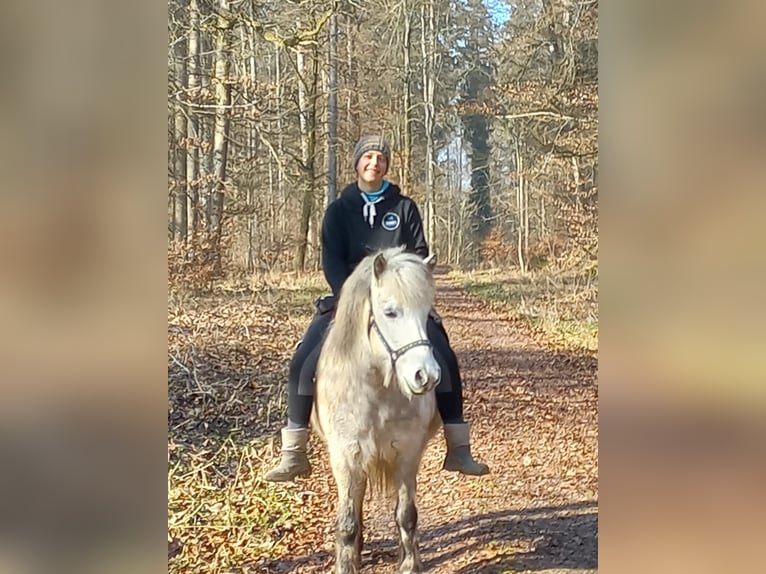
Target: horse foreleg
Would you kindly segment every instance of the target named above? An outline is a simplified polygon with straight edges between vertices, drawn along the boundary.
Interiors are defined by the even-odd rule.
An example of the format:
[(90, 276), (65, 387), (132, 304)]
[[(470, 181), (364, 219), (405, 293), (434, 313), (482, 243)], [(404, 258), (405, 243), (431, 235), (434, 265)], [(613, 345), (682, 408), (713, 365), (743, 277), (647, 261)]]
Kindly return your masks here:
[(366, 485), (364, 475), (351, 469), (344, 462), (333, 463), (333, 473), (335, 477), (338, 494), (338, 506), (336, 524), (336, 559), (335, 570), (336, 574), (357, 574), (361, 568), (362, 520), (362, 506)]
[(400, 573), (405, 574), (413, 574), (423, 572), (418, 548), (417, 527), (418, 514), (415, 501), (415, 476), (414, 471), (410, 476), (400, 477), (397, 483), (397, 501), (395, 515), (400, 537), (399, 557), (400, 561)]

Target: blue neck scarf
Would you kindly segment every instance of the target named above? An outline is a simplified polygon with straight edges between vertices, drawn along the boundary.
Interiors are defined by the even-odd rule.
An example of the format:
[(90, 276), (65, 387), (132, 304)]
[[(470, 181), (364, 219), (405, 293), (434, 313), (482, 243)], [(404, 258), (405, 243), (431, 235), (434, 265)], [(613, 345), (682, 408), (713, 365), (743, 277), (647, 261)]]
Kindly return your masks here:
[(388, 181), (384, 180), (382, 186), (377, 192), (369, 193), (361, 192), (362, 198), (364, 199), (363, 212), (363, 218), (367, 221), (371, 228), (374, 226), (374, 223), (377, 212), (375, 204), (382, 200), (385, 192), (389, 185)]

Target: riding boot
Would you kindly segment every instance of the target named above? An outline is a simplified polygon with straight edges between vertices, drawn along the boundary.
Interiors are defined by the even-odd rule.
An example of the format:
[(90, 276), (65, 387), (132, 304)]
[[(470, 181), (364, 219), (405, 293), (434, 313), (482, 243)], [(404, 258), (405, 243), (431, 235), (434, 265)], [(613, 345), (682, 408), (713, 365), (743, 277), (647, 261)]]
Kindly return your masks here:
[(307, 456), (307, 447), (309, 430), (304, 428), (293, 429), (283, 428), (281, 431), (282, 441), (281, 460), (278, 466), (269, 471), (264, 477), (266, 481), (281, 482), (293, 480), (297, 477), (302, 476), (307, 476), (311, 474), (311, 466)]
[(462, 474), (479, 476), (489, 473), (489, 469), (487, 465), (476, 461), (472, 456), (470, 449), (469, 428), (467, 423), (461, 423), (457, 424), (444, 424), (444, 433), (447, 445), (447, 452), (443, 467), (445, 470), (462, 472)]

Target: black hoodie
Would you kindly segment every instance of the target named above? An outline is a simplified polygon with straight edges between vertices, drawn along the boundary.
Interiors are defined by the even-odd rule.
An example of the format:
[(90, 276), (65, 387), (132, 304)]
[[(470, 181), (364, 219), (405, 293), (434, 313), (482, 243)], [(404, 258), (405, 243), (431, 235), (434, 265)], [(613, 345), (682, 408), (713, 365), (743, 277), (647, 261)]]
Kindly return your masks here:
[(360, 261), (369, 254), (380, 249), (404, 245), (409, 251), (427, 258), (429, 251), (424, 235), (421, 215), (415, 202), (403, 195), (397, 185), (390, 183), (384, 192), (380, 201), (375, 204), (376, 215), (371, 226), (363, 211), (365, 201), (357, 184), (353, 183), (345, 187), (338, 198), (329, 205), (325, 213), (322, 228), (322, 265), (325, 276), (334, 294), (338, 297), (342, 285)]

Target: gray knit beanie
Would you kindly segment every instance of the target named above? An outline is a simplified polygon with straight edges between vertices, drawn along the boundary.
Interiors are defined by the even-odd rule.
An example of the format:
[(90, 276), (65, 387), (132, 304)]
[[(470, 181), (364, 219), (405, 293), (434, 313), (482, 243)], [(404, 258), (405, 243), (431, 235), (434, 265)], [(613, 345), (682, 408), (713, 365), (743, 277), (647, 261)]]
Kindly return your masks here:
[(380, 152), (386, 159), (387, 169), (390, 164), (390, 149), (389, 145), (382, 136), (377, 136), (370, 135), (361, 137), (354, 147), (353, 156), (353, 168), (356, 169), (359, 159), (367, 152), (374, 151)]

